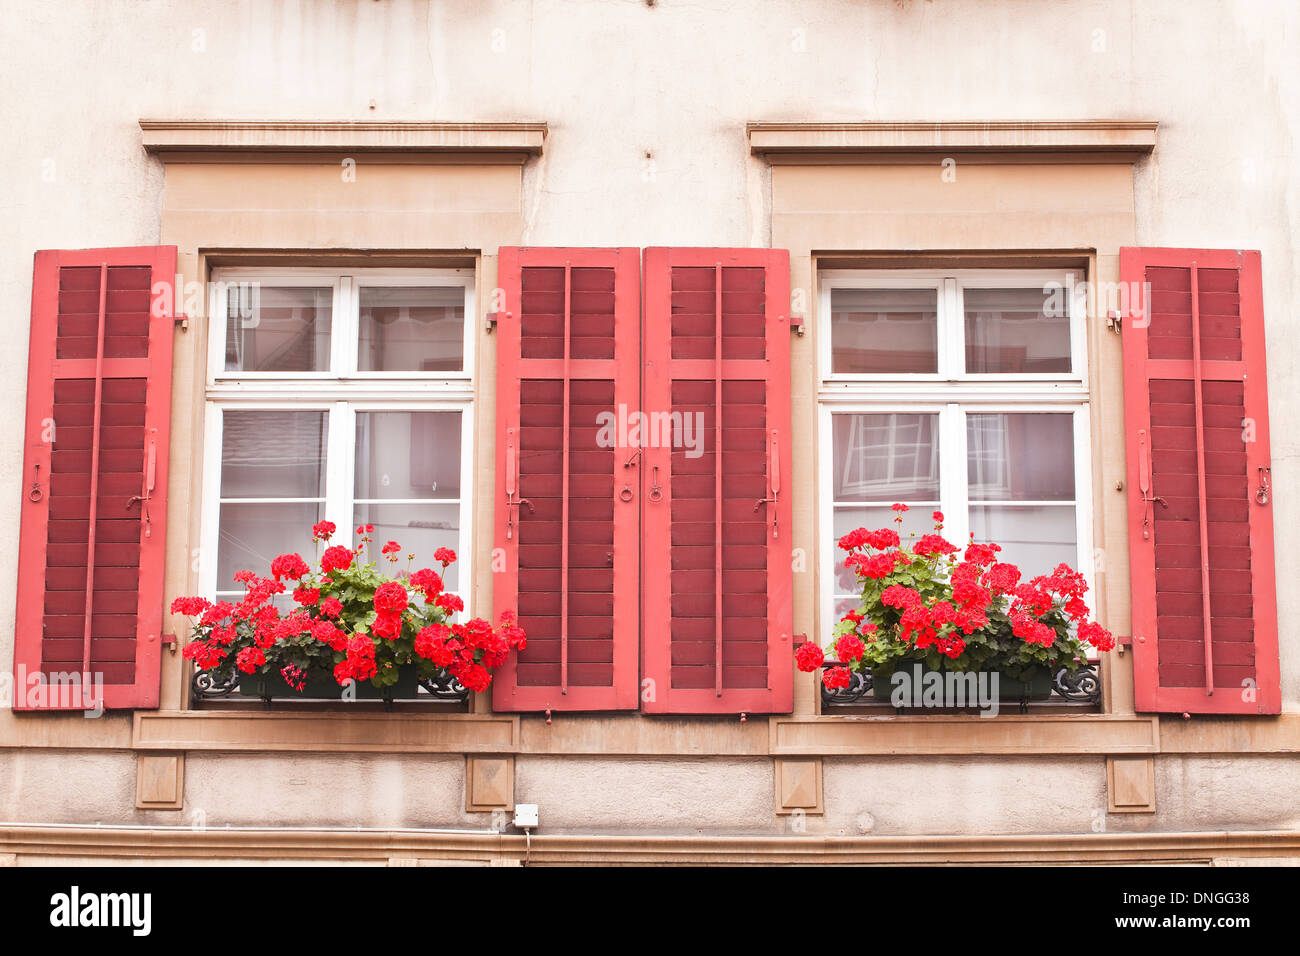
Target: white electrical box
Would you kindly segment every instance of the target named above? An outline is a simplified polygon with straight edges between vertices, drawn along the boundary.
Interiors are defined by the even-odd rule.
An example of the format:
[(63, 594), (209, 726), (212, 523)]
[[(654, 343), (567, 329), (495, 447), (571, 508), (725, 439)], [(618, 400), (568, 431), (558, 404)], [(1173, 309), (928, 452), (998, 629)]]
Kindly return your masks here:
[(533, 828), (538, 826), (539, 818), (539, 807), (535, 804), (522, 804), (515, 806), (513, 823), (515, 827), (522, 828)]

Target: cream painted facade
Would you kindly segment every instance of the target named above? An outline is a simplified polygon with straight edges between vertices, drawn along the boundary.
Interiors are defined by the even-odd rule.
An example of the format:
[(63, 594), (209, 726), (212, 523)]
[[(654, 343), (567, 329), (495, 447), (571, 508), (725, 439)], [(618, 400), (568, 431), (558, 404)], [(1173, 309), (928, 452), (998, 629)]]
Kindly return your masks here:
[[(203, 282), (215, 267), (253, 263), (454, 265), (474, 270), (479, 290), (475, 366), (474, 609), (491, 605), (495, 339), (485, 326), (499, 246), (772, 246), (791, 250), (792, 288), (816, 304), (819, 270), (844, 265), (1066, 263), (1113, 281), (1121, 245), (1260, 249), (1267, 325), (1283, 715), (1181, 719), (1134, 713), (1131, 655), (1107, 654), (1101, 712), (995, 718), (846, 716), (823, 713), (812, 677), (796, 673), (793, 714), (730, 718), (497, 714), (481, 699), (464, 714), (298, 714), (189, 710), (187, 666), (164, 651), (161, 710), (101, 717), (0, 713), (0, 862), (117, 857), (509, 862), (708, 860), (1256, 860), (1300, 857), (1300, 598), (1288, 584), (1300, 571), (1300, 459), (1289, 427), (1300, 390), (1290, 303), (1300, 297), (1298, 8), (1288, 2), (1152, 3), (885, 0), (581, 2), (159, 2), (15, 4), (6, 13), (14, 54), (1, 65), (11, 134), (0, 145), (8, 180), (0, 236), (0, 310), (13, 347), (0, 356), (7, 411), (0, 432), (0, 519), (11, 545), (0, 549), (0, 666), (12, 653), (32, 254), (39, 249), (176, 244), (183, 278)], [(1092, 524), (1101, 620), (1119, 634), (1129, 633), (1120, 340), (1093, 315), (1088, 324)], [(206, 316), (176, 332), (166, 595), (193, 593), (202, 529)], [(818, 555), (819, 472), (828, 456), (812, 426), (795, 432), (794, 545)], [(793, 415), (809, 424), (817, 419), (816, 305), (807, 306), (808, 334), (792, 339)], [(816, 561), (795, 577), (794, 631), (825, 638)], [(538, 803), (542, 825), (530, 841), (494, 832), (493, 807)]]

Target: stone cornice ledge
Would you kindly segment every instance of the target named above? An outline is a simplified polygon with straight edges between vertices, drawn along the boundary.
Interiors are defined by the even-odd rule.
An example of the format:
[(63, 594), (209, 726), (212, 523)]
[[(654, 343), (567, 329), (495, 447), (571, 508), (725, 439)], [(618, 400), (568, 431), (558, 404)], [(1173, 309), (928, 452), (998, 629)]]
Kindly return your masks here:
[(1082, 153), (1115, 154), (1116, 161), (1126, 161), (1155, 149), (1157, 125), (1156, 121), (1117, 120), (1079, 120), (1075, 121), (996, 121), (815, 123), (748, 123), (747, 133), (752, 153), (760, 155), (793, 154), (854, 155), (949, 152), (956, 153)]
[(276, 121), (140, 119), (142, 143), (147, 152), (162, 154), (205, 152), (365, 152), (442, 154), (504, 152), (540, 155), (547, 132), (546, 123), (473, 123), (385, 121)]
[(552, 865), (913, 864), (1118, 864), (1149, 863), (1209, 864), (1247, 859), (1274, 860), (1300, 857), (1300, 831), (1222, 831), (1131, 833), (841, 836), (818, 834), (799, 836), (748, 835), (570, 834), (537, 833), (529, 837), (486, 831), (339, 828), (82, 826), (0, 823), (0, 860), (9, 855), (11, 864), (48, 863), (102, 859), (120, 863), (151, 858), (172, 861), (277, 861), (322, 860), (413, 866), (421, 862)]

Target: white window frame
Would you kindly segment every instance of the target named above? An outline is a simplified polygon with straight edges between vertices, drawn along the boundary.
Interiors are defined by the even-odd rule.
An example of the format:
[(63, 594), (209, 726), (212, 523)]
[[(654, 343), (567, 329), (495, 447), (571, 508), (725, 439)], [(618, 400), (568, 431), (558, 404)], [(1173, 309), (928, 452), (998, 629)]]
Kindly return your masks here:
[[(200, 592), (211, 597), (219, 590), (233, 590), (233, 582), (217, 582), (224, 412), (229, 409), (327, 411), (324, 518), (337, 525), (336, 543), (351, 543), (353, 535), (356, 413), (372, 411), (411, 412), (459, 412), (461, 419), (458, 561), (458, 593), (465, 605), (464, 617), (472, 616), (474, 447), (474, 288), (473, 269), (404, 269), (250, 268), (240, 267), (213, 271), (204, 429), (203, 496), (197, 570)], [(331, 337), (331, 370), (315, 372), (225, 372), (226, 293), (230, 284), (261, 280), (278, 285), (332, 285), (335, 294)], [(361, 285), (421, 286), (432, 282), (466, 287), (465, 358), (462, 372), (357, 372), (358, 278)], [(310, 529), (304, 528), (300, 553), (310, 560)], [(419, 555), (418, 566), (434, 566), (433, 555)], [(423, 504), (440, 503), (441, 499), (420, 499)]]
[[(974, 384), (1070, 384), (1087, 382), (1086, 304), (1081, 293), (1067, 294), (1071, 289), (1080, 290), (1085, 276), (1079, 269), (967, 270), (824, 270), (819, 275), (818, 363), (823, 389), (835, 388), (846, 389), (875, 382), (907, 383), (912, 387), (935, 383), (966, 382)], [(964, 289), (1046, 286), (1050, 283), (1060, 283), (1069, 313), (1071, 340), (1071, 371), (1061, 373), (966, 373), (965, 368)], [(937, 294), (937, 371), (932, 373), (832, 373), (831, 295), (833, 289), (894, 289), (934, 289)]]
[[(1076, 566), (1092, 588), (1095, 584), (1090, 417), (1087, 360), (1087, 320), (1082, 295), (1066, 295), (1071, 329), (1071, 371), (1060, 373), (965, 373), (963, 289), (1043, 286), (1056, 281), (1067, 290), (1082, 283), (1085, 274), (1076, 270), (824, 270), (819, 273), (818, 355), (819, 367), (818, 420), (818, 486), (819, 516), (818, 580), (819, 636), (825, 644), (836, 621), (835, 569), (841, 559), (834, 527), (834, 441), (832, 419), (834, 414), (936, 414), (940, 464), (940, 509), (945, 513), (944, 537), (962, 547), (969, 539), (969, 501), (967, 481), (967, 413), (1072, 413), (1074, 442)], [(938, 289), (938, 373), (851, 374), (831, 372), (831, 291), (836, 288)], [(891, 502), (855, 502), (866, 508)]]
[[(335, 383), (341, 380), (363, 380), (377, 383), (419, 381), (431, 387), (441, 384), (450, 390), (472, 381), (475, 364), (475, 313), (476, 303), (474, 269), (462, 268), (430, 269), (398, 269), (392, 268), (340, 269), (317, 267), (274, 268), (254, 267), (219, 268), (213, 272), (208, 313), (210, 317), (207, 379), (210, 386), (219, 382), (292, 380), (310, 387), (311, 383)], [(257, 280), (281, 287), (331, 287), (333, 291), (330, 369), (315, 371), (250, 371), (225, 369), (225, 347), (228, 313), (228, 286)], [(462, 370), (456, 371), (358, 371), (360, 287), (366, 286), (419, 286), (432, 284), (463, 288), (465, 293)]]

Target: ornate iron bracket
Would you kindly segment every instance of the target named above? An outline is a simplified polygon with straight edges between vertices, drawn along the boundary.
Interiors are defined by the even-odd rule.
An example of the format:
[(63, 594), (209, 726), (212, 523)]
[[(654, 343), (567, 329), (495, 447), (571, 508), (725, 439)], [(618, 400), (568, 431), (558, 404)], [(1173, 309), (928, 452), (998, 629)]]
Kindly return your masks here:
[[(827, 688), (823, 682), (820, 687), (823, 705), (842, 704), (851, 704), (871, 695), (873, 690), (872, 674), (868, 671), (859, 673), (850, 671), (850, 685), (845, 688)], [(838, 666), (842, 666), (839, 661), (825, 660), (823, 666), (827, 669)]]
[(191, 684), (192, 690), (192, 697), (196, 700), (212, 700), (228, 697), (238, 689), (238, 675), (233, 672), (227, 676), (223, 678), (209, 671), (196, 670), (193, 675)]
[(1054, 692), (1066, 700), (1096, 704), (1100, 703), (1101, 689), (1099, 676), (1094, 666), (1086, 663), (1072, 674), (1063, 668), (1054, 677)]
[(456, 678), (446, 671), (442, 671), (438, 677), (421, 680), (420, 685), (435, 699), (440, 701), (461, 702), (466, 701), (469, 696), (469, 690)]

